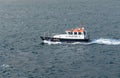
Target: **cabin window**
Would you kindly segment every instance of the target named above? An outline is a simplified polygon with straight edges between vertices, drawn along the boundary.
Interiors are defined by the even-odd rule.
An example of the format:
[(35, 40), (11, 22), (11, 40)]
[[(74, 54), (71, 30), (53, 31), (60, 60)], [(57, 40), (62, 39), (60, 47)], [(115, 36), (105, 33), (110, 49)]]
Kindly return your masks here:
[(84, 35), (86, 35), (86, 32), (84, 30)]
[(79, 35), (81, 35), (81, 32), (78, 32)]
[(68, 34), (72, 35), (73, 33), (72, 32), (68, 32)]
[(77, 35), (77, 32), (74, 32), (74, 35)]

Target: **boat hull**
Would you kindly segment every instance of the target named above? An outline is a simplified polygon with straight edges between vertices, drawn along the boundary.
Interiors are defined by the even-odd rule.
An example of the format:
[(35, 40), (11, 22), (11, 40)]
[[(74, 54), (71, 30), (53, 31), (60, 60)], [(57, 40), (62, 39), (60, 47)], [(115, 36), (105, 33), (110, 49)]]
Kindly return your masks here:
[(43, 40), (55, 42), (65, 42), (69, 43), (76, 42), (89, 42), (91, 40), (89, 39), (70, 39), (58, 38), (49, 37), (45, 37), (41, 36), (40, 38)]

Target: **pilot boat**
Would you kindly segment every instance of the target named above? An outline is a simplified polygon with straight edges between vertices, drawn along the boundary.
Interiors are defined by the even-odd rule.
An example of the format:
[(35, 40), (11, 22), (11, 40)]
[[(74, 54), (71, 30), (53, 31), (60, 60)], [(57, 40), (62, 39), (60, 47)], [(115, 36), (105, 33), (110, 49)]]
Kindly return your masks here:
[(89, 42), (90, 40), (86, 30), (85, 31), (84, 27), (80, 28), (77, 28), (71, 29), (64, 31), (67, 33), (63, 34), (59, 34), (52, 36), (40, 36), (40, 38), (44, 41), (58, 42), (64, 42), (68, 43), (77, 42)]

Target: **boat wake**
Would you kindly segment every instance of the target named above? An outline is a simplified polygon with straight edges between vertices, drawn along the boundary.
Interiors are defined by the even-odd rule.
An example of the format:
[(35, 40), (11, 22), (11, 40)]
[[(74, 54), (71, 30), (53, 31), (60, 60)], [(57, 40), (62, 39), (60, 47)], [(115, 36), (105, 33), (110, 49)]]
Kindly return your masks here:
[(111, 45), (120, 45), (120, 39), (109, 39), (99, 38), (101, 39), (96, 39), (89, 43), (94, 44), (98, 44)]
[(120, 39), (111, 39), (99, 38), (100, 39), (96, 39), (89, 41), (91, 42), (78, 42), (68, 43), (60, 42), (56, 42), (48, 41), (44, 40), (43, 43), (46, 43), (50, 45), (53, 44), (78, 44), (87, 45), (96, 44), (109, 45), (120, 45)]
[(55, 42), (44, 40), (43, 43), (46, 43), (50, 45), (53, 44), (62, 44), (62, 42)]

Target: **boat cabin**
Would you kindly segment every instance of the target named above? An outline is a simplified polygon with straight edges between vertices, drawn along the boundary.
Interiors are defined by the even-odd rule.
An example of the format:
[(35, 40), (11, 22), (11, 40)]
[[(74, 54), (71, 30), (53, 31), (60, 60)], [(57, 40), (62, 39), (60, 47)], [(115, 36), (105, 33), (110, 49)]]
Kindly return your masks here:
[(74, 28), (76, 29), (66, 30), (66, 34), (71, 35), (80, 35), (84, 34), (85, 36), (86, 33), (84, 29), (85, 28)]
[(74, 28), (76, 29), (66, 30), (66, 34), (61, 34), (52, 36), (55, 38), (59, 38), (62, 39), (60, 38), (67, 39), (86, 39), (87, 38), (87, 34), (86, 30), (83, 29), (85, 28)]

